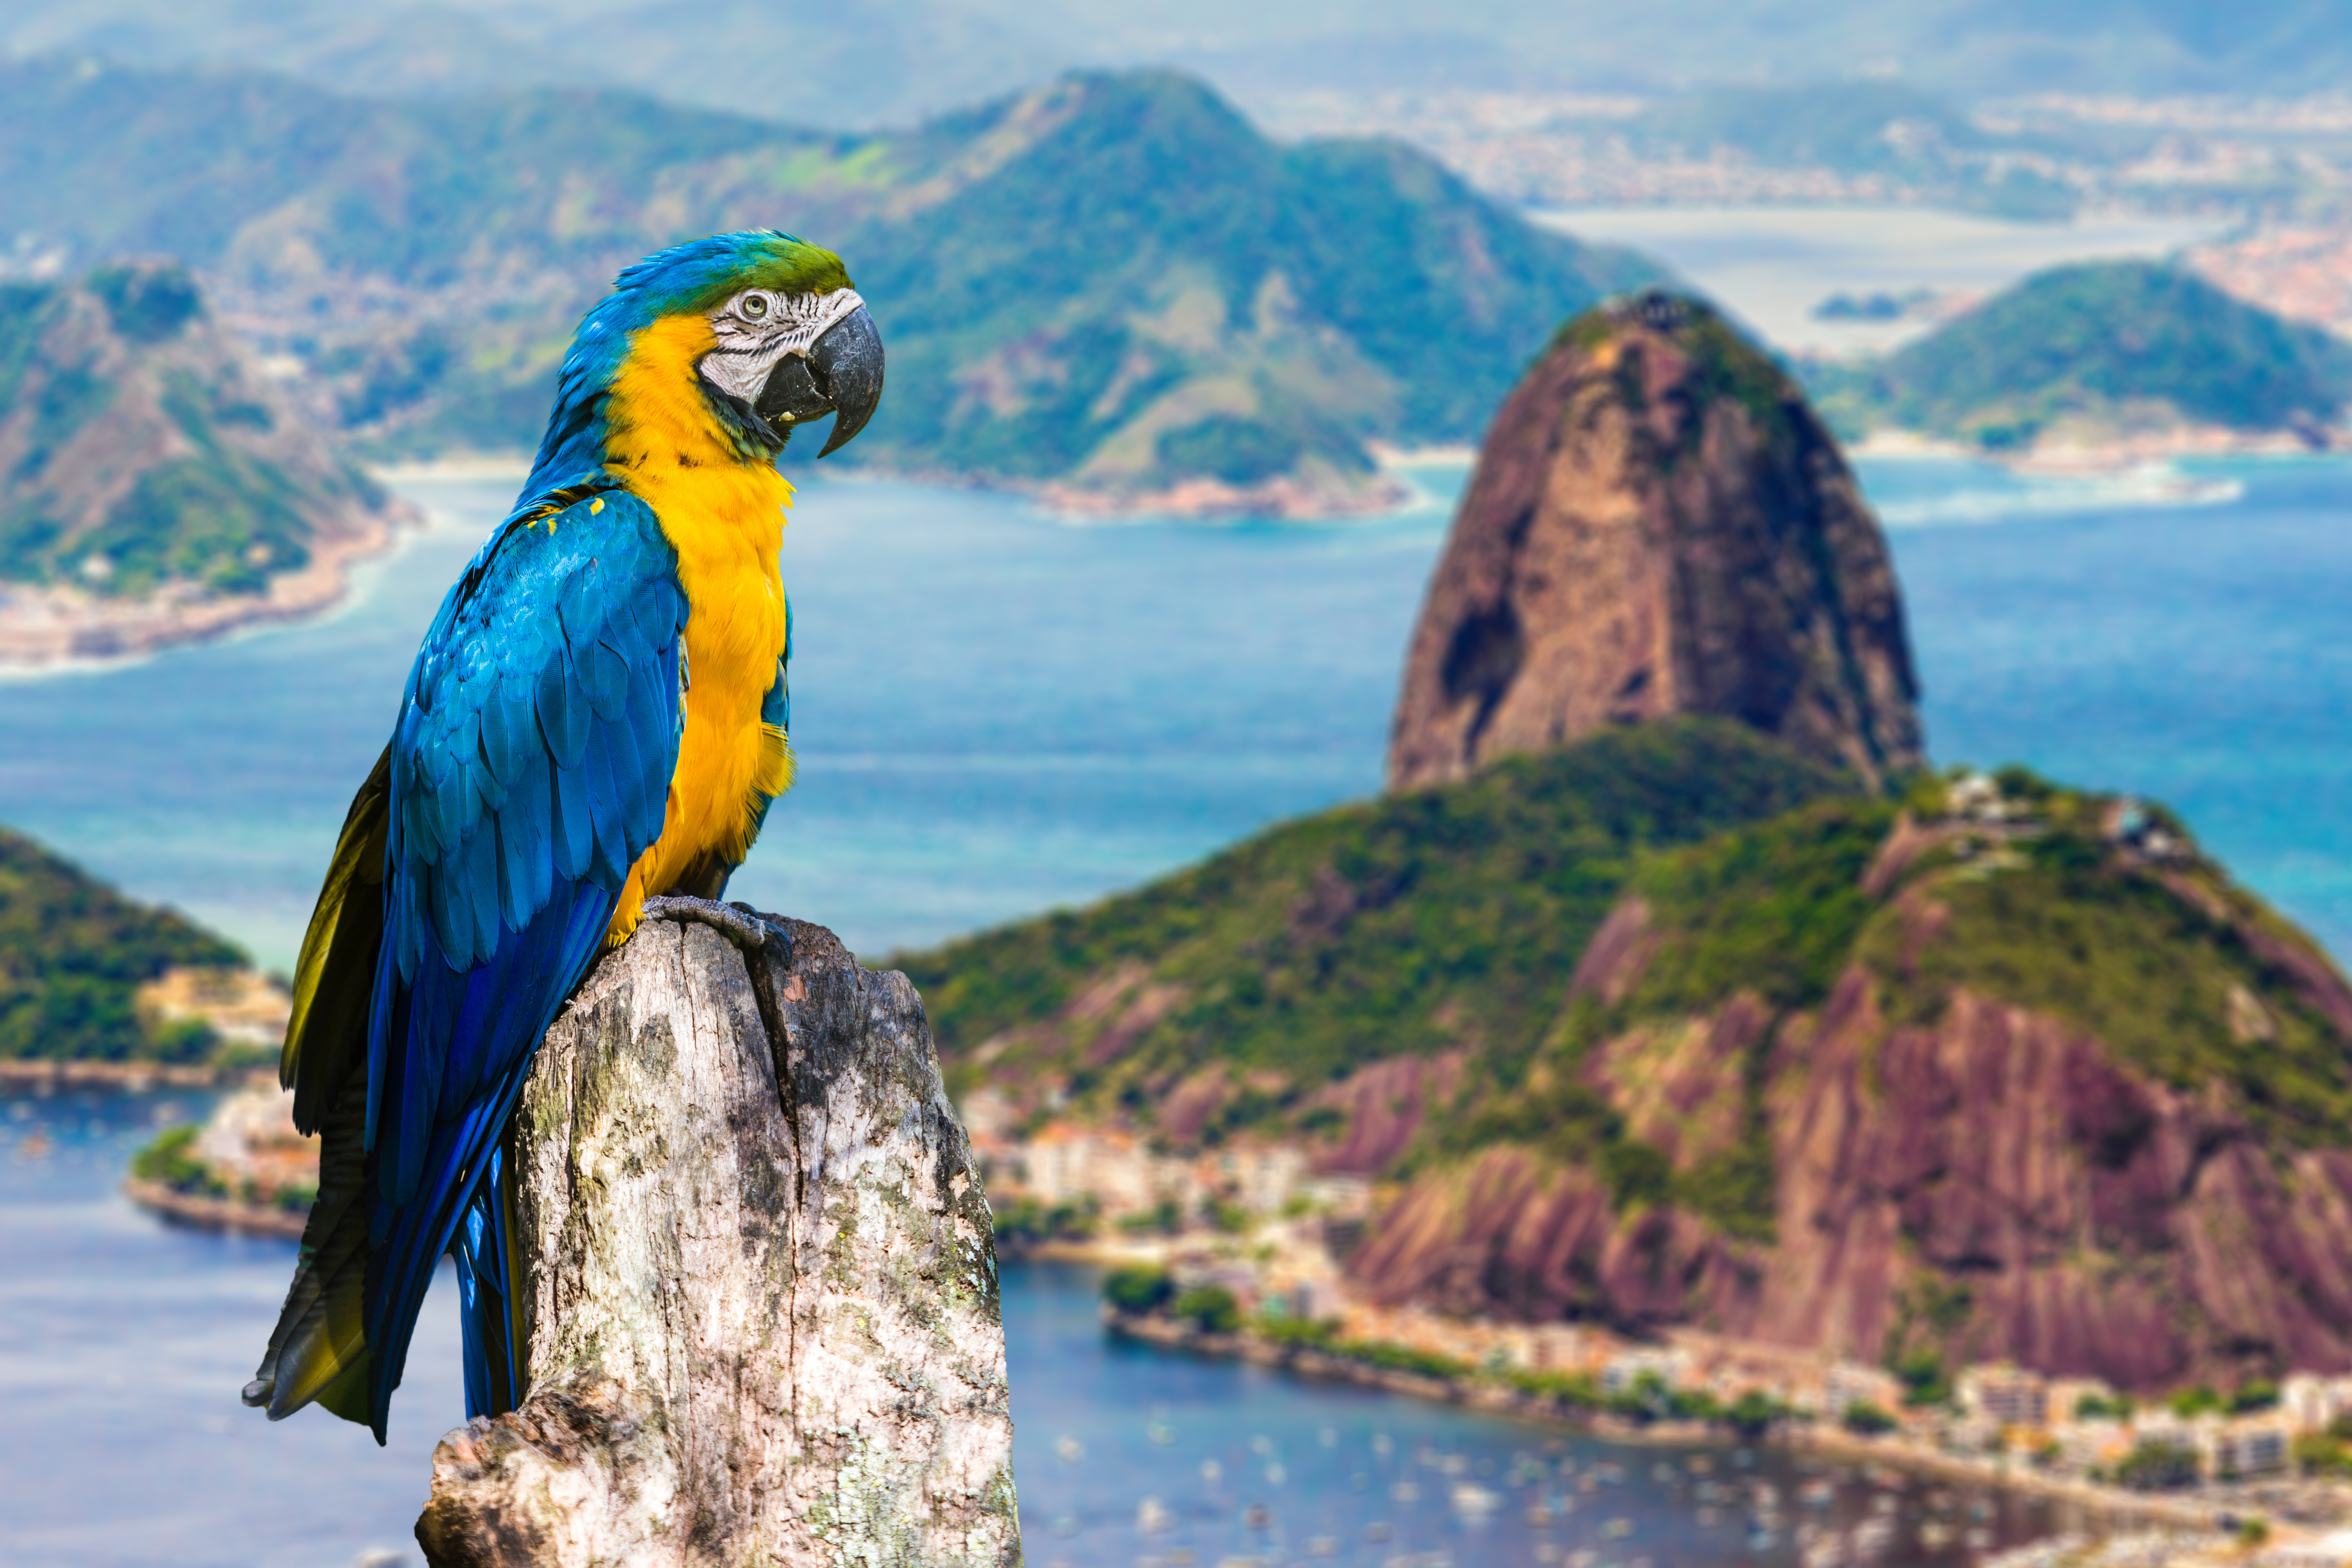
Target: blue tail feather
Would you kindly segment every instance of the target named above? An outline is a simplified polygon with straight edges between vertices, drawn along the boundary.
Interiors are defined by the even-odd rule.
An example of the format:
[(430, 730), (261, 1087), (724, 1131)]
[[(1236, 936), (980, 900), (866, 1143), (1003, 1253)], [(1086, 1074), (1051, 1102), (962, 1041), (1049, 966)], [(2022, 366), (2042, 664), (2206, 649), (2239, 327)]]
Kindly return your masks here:
[[(458, 1242), (462, 1218), (484, 1205), (485, 1237), (502, 1240), (494, 1196), (485, 1181), (539, 1041), (598, 949), (616, 900), (593, 884), (564, 889), (520, 932), (505, 931), (489, 960), (464, 974), (448, 969), (430, 934), (414, 986), (399, 986), (388, 1016), (390, 1091), (404, 1123), (397, 1140), (380, 1154), (369, 1263), (367, 1341), (371, 1351), (371, 1410), (379, 1437), (415, 1321), (439, 1257)], [(427, 1038), (446, 1041), (447, 1058), (435, 1085), (409, 1079), (410, 1068), (436, 1055), (411, 1043)], [(472, 1272), (477, 1298), (505, 1308), (506, 1292), (482, 1273), (479, 1255), (461, 1266)], [(469, 1328), (469, 1404), (478, 1381)]]

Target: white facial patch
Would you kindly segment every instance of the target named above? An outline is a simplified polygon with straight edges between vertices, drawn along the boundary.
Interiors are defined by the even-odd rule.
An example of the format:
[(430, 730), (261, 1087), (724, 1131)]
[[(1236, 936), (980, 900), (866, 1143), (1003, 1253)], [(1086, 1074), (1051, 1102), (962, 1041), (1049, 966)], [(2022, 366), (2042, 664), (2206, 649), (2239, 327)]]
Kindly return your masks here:
[(699, 373), (710, 384), (747, 403), (755, 402), (772, 370), (784, 356), (805, 354), (824, 332), (864, 303), (855, 289), (845, 288), (817, 295), (791, 295), (758, 289), (742, 290), (709, 317), (717, 343), (699, 362)]

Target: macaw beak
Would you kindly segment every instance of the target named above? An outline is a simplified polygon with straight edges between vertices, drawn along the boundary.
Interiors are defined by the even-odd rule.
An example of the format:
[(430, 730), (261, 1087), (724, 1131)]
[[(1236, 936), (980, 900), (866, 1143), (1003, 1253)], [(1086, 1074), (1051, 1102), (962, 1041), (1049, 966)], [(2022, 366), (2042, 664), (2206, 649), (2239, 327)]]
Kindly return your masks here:
[(830, 437), (819, 456), (827, 456), (847, 443), (866, 426), (878, 404), (884, 383), (884, 354), (878, 332), (867, 310), (862, 304), (823, 333), (804, 355), (787, 355), (771, 373), (755, 405), (757, 414), (789, 435), (792, 428), (831, 413), (837, 416)]

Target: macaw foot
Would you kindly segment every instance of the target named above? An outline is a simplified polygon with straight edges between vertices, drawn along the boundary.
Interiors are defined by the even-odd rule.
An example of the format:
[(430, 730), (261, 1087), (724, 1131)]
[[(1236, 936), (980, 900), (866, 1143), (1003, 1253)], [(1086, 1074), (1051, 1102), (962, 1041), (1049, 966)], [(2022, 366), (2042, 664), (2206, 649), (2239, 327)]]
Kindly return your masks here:
[(788, 932), (762, 918), (747, 905), (685, 896), (660, 896), (645, 900), (642, 918), (683, 923), (690, 921), (709, 926), (728, 938), (738, 949), (748, 952), (764, 950), (771, 943), (780, 944), (785, 962), (789, 963), (793, 945)]

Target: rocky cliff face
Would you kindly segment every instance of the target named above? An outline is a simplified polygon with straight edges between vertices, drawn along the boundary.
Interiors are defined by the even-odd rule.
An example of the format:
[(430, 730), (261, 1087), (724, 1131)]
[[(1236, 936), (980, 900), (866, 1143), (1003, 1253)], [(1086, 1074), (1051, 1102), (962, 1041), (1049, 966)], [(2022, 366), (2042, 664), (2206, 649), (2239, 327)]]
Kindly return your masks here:
[[(1377, 1296), (1541, 1320), (1596, 1316), (1635, 1330), (1684, 1322), (1871, 1360), (1927, 1352), (1953, 1362), (1998, 1358), (2136, 1389), (2352, 1364), (2352, 1146), (2338, 1118), (2352, 1076), (2351, 990), (2321, 956), (2164, 830), (2132, 832), (2128, 808), (2053, 795), (2051, 813), (1895, 820), (1839, 903), (1808, 886), (1807, 854), (1753, 837), (1733, 882), (1629, 894), (1590, 946), (1574, 984), (1564, 1049), (1528, 1076), (1538, 1097), (1605, 1102), (1624, 1142), (1512, 1137), (1426, 1166), (1354, 1259), (1359, 1279)], [(1796, 887), (1832, 941), (1811, 957), (1824, 983), (1792, 991), (1733, 958), (1761, 880)], [(1783, 963), (1808, 963), (1800, 936), (1774, 945)]]
[(1652, 291), (1587, 313), (1566, 327), (1496, 416), (1412, 642), (1387, 763), (1391, 788), (1408, 789), (1462, 778), (1496, 756), (1564, 745), (1610, 724), (1696, 712), (1736, 718), (1874, 784), (1920, 763), (1921, 740), (1899, 594), (1884, 540), (1832, 437), (1786, 377), (1702, 304)]

